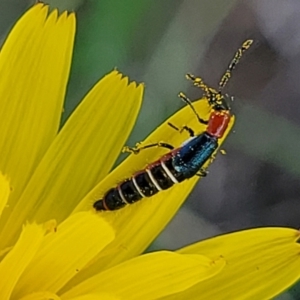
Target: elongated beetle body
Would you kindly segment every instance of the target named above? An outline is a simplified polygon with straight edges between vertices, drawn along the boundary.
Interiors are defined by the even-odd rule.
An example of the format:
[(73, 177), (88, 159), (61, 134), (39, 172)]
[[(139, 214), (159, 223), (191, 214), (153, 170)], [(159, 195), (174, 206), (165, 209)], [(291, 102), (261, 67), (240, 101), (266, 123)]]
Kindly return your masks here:
[(172, 145), (165, 143), (157, 143), (143, 146), (129, 147), (124, 147), (125, 152), (131, 152), (136, 154), (142, 150), (152, 147), (163, 147), (171, 150), (158, 160), (147, 165), (146, 168), (137, 172), (114, 187), (107, 191), (101, 199), (96, 201), (93, 206), (95, 210), (99, 211), (118, 210), (129, 204), (133, 204), (143, 198), (150, 197), (156, 194), (160, 191), (168, 189), (177, 184), (196, 175), (202, 176), (206, 176), (206, 170), (202, 167), (207, 161), (213, 158), (213, 154), (219, 146), (219, 139), (223, 137), (225, 133), (232, 116), (228, 104), (229, 96), (221, 93), (221, 91), (227, 83), (231, 76), (231, 72), (235, 67), (244, 52), (250, 47), (253, 42), (252, 40), (248, 40), (243, 43), (242, 48), (239, 48), (225, 73), (222, 77), (217, 91), (207, 86), (201, 78), (197, 78), (192, 75), (188, 74), (187, 78), (191, 80), (194, 85), (202, 89), (205, 94), (205, 98), (213, 109), (208, 120), (202, 120), (195, 110), (190, 100), (182, 93), (178, 94), (192, 109), (197, 117), (199, 122), (207, 125), (206, 130), (196, 136), (193, 130), (185, 125), (181, 130), (172, 124), (168, 124), (177, 131), (187, 130), (191, 137), (187, 140), (179, 147), (174, 149)]

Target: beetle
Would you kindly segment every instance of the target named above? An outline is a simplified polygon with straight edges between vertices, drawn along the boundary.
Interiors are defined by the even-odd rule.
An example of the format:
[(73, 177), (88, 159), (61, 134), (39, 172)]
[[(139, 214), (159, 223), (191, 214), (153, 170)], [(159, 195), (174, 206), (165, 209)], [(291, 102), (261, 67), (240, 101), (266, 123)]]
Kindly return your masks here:
[(93, 206), (96, 211), (111, 211), (120, 209), (129, 204), (132, 204), (144, 198), (150, 197), (156, 194), (160, 191), (168, 189), (177, 184), (196, 175), (202, 176), (206, 176), (207, 173), (203, 166), (207, 161), (213, 158), (213, 154), (219, 145), (219, 139), (223, 137), (225, 133), (232, 116), (228, 103), (230, 98), (227, 94), (223, 94), (222, 90), (230, 79), (232, 70), (233, 70), (246, 50), (250, 47), (253, 42), (251, 39), (245, 41), (235, 54), (226, 71), (220, 80), (218, 91), (207, 86), (200, 77), (196, 77), (190, 74), (186, 75), (187, 79), (191, 80), (194, 86), (201, 88), (204, 92), (204, 97), (208, 102), (212, 109), (211, 113), (208, 120), (203, 120), (198, 114), (194, 108), (192, 103), (182, 92), (178, 95), (186, 104), (190, 106), (199, 122), (206, 125), (205, 131), (199, 134), (195, 134), (193, 130), (186, 126), (180, 129), (169, 123), (172, 128), (178, 131), (187, 130), (190, 136), (180, 147), (176, 148), (169, 144), (161, 142), (142, 146), (130, 147), (124, 147), (124, 152), (129, 152), (137, 154), (142, 150), (153, 147), (164, 147), (170, 151), (156, 161), (149, 164), (143, 169), (135, 173), (107, 191), (102, 198), (94, 202)]

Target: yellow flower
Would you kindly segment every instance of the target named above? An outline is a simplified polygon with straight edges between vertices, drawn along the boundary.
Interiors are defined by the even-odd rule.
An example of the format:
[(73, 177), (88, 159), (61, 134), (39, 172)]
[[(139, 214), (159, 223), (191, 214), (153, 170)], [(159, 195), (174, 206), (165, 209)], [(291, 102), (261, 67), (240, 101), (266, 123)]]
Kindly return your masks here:
[[(136, 289), (132, 278), (140, 271), (140, 281), (135, 280), (135, 285), (141, 287), (140, 297), (144, 291), (152, 298), (168, 295), (180, 291), (219, 272), (224, 265), (224, 259), (213, 260), (201, 255), (183, 255), (165, 251), (139, 257), (101, 273), (106, 269), (140, 253), (167, 221), (162, 213), (157, 214), (161, 220), (147, 232), (141, 229), (142, 224), (151, 218), (152, 210), (161, 205), (159, 200), (149, 200), (150, 208), (142, 219), (139, 214), (140, 205), (136, 205), (137, 209), (124, 209), (124, 213), (96, 213), (92, 207), (93, 201), (100, 197), (110, 183), (115, 185), (118, 175), (112, 180), (107, 177), (99, 184), (113, 166), (135, 122), (141, 103), (144, 85), (138, 85), (115, 71), (106, 76), (89, 92), (62, 129), (58, 131), (70, 66), (75, 29), (75, 15), (64, 13), (59, 17), (56, 10), (48, 16), (48, 7), (38, 4), (26, 13), (18, 22), (7, 39), (0, 56), (1, 133), (1, 148), (0, 169), (5, 176), (1, 175), (0, 224), (0, 276), (6, 280), (0, 280), (0, 299), (55, 299), (60, 296), (66, 299), (70, 288), (95, 274), (106, 277), (110, 288), (89, 289), (87, 293), (96, 297), (119, 298), (121, 293), (114, 290), (116, 284), (130, 294)], [(145, 157), (143, 153), (137, 157), (130, 157), (122, 167), (128, 174), (145, 163)], [(152, 293), (145, 290), (139, 282), (145, 282), (152, 276)], [(119, 284), (107, 279), (110, 275), (120, 277)], [(168, 219), (179, 206), (178, 202), (167, 214)], [(132, 234), (136, 234), (140, 242), (131, 242)], [(147, 154), (151, 159), (157, 151), (149, 150)], [(182, 111), (175, 119), (184, 118)], [(127, 274), (122, 280), (118, 273)], [(184, 189), (191, 189), (192, 181)], [(180, 273), (188, 273), (185, 277), (179, 277)], [(168, 136), (174, 133), (169, 128)], [(180, 140), (182, 136), (178, 134), (176, 138)], [(83, 294), (79, 291), (74, 297)]]
[[(196, 177), (155, 196), (117, 212), (96, 213), (92, 208), (93, 202), (101, 197), (107, 189), (165, 153), (164, 149), (150, 149), (142, 152), (137, 156), (132, 155), (108, 175), (135, 122), (141, 103), (144, 85), (138, 85), (116, 71), (112, 72), (96, 84), (79, 105), (62, 129), (58, 131), (70, 66), (75, 30), (75, 15), (65, 13), (59, 15), (55, 10), (48, 16), (48, 7), (38, 3), (20, 19), (8, 37), (0, 54), (0, 89), (1, 113), (0, 202), (0, 299), (20, 299), (24, 300), (51, 299), (157, 299), (161, 298), (184, 299), (267, 299), (283, 290), (298, 278), (299, 258), (298, 231), (291, 229), (257, 229), (223, 236), (199, 243), (178, 252), (160, 251), (139, 256), (174, 215), (196, 182)], [(189, 136), (177, 133), (164, 122), (144, 143), (163, 140), (177, 146)], [(186, 107), (170, 118), (168, 122), (187, 125), (201, 132), (205, 129), (197, 120), (190, 109)], [(195, 102), (195, 108), (206, 118), (211, 109), (205, 100)], [(233, 125), (233, 119), (227, 132)]]

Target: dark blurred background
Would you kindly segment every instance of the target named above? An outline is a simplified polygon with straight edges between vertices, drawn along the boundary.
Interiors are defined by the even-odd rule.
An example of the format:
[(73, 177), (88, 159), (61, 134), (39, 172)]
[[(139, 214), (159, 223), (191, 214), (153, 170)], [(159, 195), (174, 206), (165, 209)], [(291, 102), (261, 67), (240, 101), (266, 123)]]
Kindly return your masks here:
[[(275, 1), (271, 0), (166, 0), (162, 1), (138, 0), (115, 1), (103, 0), (77, 0), (49, 1), (52, 6), (77, 12), (78, 25), (72, 71), (69, 84), (64, 121), (98, 79), (115, 67), (135, 80), (147, 84), (143, 107), (134, 131), (128, 144), (144, 139), (155, 127), (183, 105), (177, 98), (178, 91), (183, 91), (193, 99), (200, 98), (202, 93), (185, 80), (185, 73), (190, 72), (203, 77), (208, 84), (216, 87), (234, 53), (244, 40), (251, 38), (256, 41), (242, 59), (225, 91), (236, 98), (231, 107), (236, 116), (235, 128), (225, 143), (226, 156), (219, 155), (209, 170), (209, 175), (200, 182), (175, 218), (153, 244), (152, 249), (175, 249), (214, 235), (246, 228), (262, 226), (290, 226), (299, 228), (300, 224), (300, 117), (300, 2), (296, 0)], [(13, 0), (0, 0), (0, 37), (2, 42), (16, 20), (35, 1)], [(300, 288), (295, 287), (277, 299), (300, 299)]]

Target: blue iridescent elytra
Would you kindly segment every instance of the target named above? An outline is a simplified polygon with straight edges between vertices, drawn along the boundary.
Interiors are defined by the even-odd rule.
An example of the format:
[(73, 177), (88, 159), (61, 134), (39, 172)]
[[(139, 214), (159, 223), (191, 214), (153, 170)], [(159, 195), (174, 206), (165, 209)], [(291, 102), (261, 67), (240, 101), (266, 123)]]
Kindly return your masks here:
[(193, 82), (193, 85), (202, 89), (204, 93), (204, 98), (211, 107), (211, 112), (208, 120), (201, 119), (193, 106), (191, 101), (182, 93), (178, 95), (191, 107), (199, 122), (206, 125), (205, 131), (195, 135), (193, 130), (186, 126), (178, 129), (175, 125), (168, 123), (172, 128), (178, 131), (187, 130), (191, 137), (180, 146), (176, 148), (167, 143), (161, 142), (152, 144), (133, 147), (125, 147), (125, 151), (137, 154), (142, 150), (153, 147), (163, 147), (170, 150), (158, 160), (149, 164), (143, 169), (135, 173), (130, 177), (123, 180), (115, 186), (110, 189), (98, 200), (93, 204), (94, 210), (101, 211), (116, 210), (124, 207), (129, 204), (132, 204), (144, 198), (151, 197), (160, 191), (168, 189), (177, 184), (196, 175), (205, 176), (206, 172), (204, 165), (213, 158), (213, 154), (218, 147), (219, 141), (225, 134), (232, 116), (228, 104), (229, 95), (220, 93), (231, 77), (231, 71), (234, 69), (242, 55), (252, 44), (254, 40), (246, 40), (235, 54), (226, 71), (220, 81), (218, 90), (208, 87), (201, 78), (197, 78), (192, 75), (188, 74), (187, 78)]
[(190, 178), (197, 174), (206, 161), (210, 158), (218, 146), (218, 140), (215, 136), (211, 136), (209, 133), (204, 133), (197, 136), (191, 138), (188, 142), (184, 143), (172, 159), (172, 163), (176, 171), (183, 174), (185, 178)]

